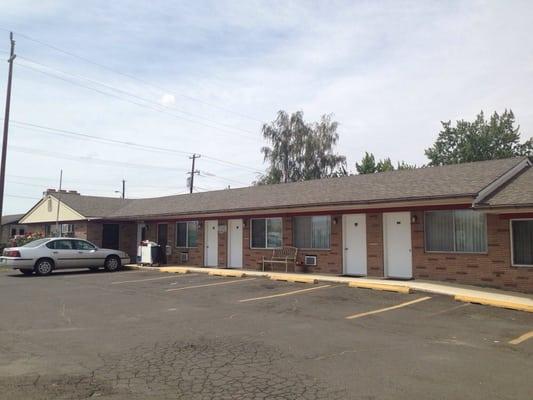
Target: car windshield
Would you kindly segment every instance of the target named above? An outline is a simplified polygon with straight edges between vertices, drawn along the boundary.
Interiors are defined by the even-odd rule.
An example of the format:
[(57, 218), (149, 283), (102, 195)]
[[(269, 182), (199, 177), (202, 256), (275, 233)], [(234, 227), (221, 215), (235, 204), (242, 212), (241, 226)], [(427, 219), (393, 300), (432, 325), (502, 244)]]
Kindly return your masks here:
[(24, 247), (31, 248), (36, 247), (49, 241), (49, 239), (38, 239), (25, 244), (26, 245), (24, 245), (20, 247)]

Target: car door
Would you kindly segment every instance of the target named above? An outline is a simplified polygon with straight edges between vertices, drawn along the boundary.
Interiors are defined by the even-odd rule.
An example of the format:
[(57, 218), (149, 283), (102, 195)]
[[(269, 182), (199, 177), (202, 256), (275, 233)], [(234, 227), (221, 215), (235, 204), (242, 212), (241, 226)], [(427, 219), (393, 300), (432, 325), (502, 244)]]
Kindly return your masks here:
[(51, 242), (49, 247), (51, 250), (56, 269), (71, 268), (80, 268), (80, 260), (78, 252), (74, 247), (74, 240), (70, 239), (59, 239)]
[(98, 254), (96, 246), (86, 241), (82, 240), (73, 240), (74, 244), (74, 247), (77, 251), (78, 263), (80, 267), (97, 267), (103, 265), (104, 260)]

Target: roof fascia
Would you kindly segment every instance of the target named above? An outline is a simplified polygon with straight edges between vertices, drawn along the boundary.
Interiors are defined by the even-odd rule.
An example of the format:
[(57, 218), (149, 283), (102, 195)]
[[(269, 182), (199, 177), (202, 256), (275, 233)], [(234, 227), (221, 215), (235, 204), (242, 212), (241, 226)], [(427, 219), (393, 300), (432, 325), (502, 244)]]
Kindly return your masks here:
[(512, 179), (522, 172), (523, 170), (532, 166), (531, 160), (528, 158), (526, 158), (520, 162), (510, 169), (487, 186), (480, 191), (477, 196), (474, 200), (472, 204), (473, 208), (477, 206), (481, 203), (497, 190)]

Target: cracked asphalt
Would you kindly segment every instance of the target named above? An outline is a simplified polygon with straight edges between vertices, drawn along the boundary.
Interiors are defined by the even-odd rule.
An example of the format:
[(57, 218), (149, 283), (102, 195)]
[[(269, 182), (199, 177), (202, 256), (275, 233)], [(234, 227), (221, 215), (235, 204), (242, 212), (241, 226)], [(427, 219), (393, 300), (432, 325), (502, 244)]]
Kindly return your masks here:
[(194, 274), (173, 276), (150, 271), (125, 271), (114, 273), (75, 271), (56, 273), (49, 277), (26, 277), (10, 271), (0, 271), (0, 399), (309, 399), (532, 399), (533, 339), (513, 346), (509, 341), (533, 329), (533, 316), (527, 313), (459, 303), (445, 297), (429, 295), (431, 299), (390, 311), (348, 320), (347, 316), (397, 305), (428, 295), (419, 293), (405, 295), (333, 286), (284, 296), (240, 302), (244, 300), (286, 293), (311, 287), (307, 285), (271, 281), (261, 278), (229, 283), (238, 279)]

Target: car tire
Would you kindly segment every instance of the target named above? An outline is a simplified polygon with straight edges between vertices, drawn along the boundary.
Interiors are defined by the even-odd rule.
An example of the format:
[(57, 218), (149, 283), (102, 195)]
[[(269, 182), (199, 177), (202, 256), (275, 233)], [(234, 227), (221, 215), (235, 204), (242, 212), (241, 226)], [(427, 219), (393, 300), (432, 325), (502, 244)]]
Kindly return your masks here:
[(120, 269), (121, 265), (121, 262), (119, 257), (115, 256), (110, 256), (106, 258), (104, 266), (105, 270), (109, 272), (114, 272)]
[(37, 261), (37, 262), (34, 269), (36, 274), (40, 276), (44, 276), (49, 275), (51, 274), (54, 267), (53, 265), (53, 261), (49, 259), (41, 259)]
[(27, 276), (32, 275), (34, 271), (30, 269), (20, 269), (19, 271), (23, 274)]
[(93, 272), (97, 272), (99, 269), (99, 267), (89, 267), (89, 270)]

